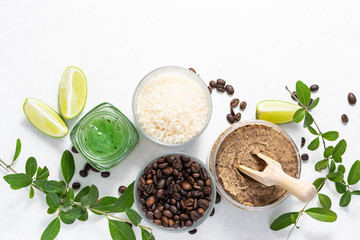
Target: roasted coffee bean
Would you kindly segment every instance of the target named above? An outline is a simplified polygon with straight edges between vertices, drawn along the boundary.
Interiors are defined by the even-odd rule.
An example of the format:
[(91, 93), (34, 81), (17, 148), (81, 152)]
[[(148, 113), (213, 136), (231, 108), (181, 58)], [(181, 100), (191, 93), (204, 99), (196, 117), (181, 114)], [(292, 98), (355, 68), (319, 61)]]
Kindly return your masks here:
[(144, 174), (147, 175), (151, 173), (152, 172), (152, 168), (151, 165), (149, 166), (147, 166), (144, 171)]
[(202, 208), (198, 208), (197, 211), (199, 214), (203, 215), (205, 212), (206, 211)]
[[(173, 188), (173, 189), (175, 193), (179, 193), (181, 189), (180, 185), (176, 184)], [(180, 180), (176, 180), (179, 181), (180, 183)]]
[(232, 85), (226, 85), (225, 88), (226, 92), (230, 95), (234, 94), (234, 89)]
[(145, 191), (149, 194), (153, 193), (153, 192), (155, 189), (154, 185), (152, 184), (150, 184), (146, 186)]
[(88, 171), (91, 169), (91, 165), (88, 163), (86, 163), (83, 170)]
[(77, 149), (73, 146), (71, 149), (73, 153), (78, 153)]
[(153, 176), (153, 174), (151, 173), (147, 175), (146, 178), (147, 179), (151, 179)]
[[(173, 194), (173, 197), (175, 201), (179, 201), (181, 198), (181, 197), (180, 193), (177, 192)], [(177, 203), (172, 203), (175, 204)]]
[[(170, 198), (170, 204), (174, 205), (175, 204), (178, 202), (174, 199), (176, 198)], [(171, 205), (170, 206), (171, 208)]]
[(152, 206), (155, 202), (155, 197), (151, 196), (147, 198), (146, 201), (146, 205), (148, 208)]
[(183, 228), (185, 225), (185, 221), (180, 221), (180, 228)]
[(311, 97), (307, 105), (305, 106), (308, 107), (312, 104), (313, 100)]
[(197, 233), (197, 229), (196, 228), (190, 231), (187, 232), (192, 235)]
[(192, 197), (197, 198), (201, 196), (202, 196), (202, 191), (200, 190), (196, 190), (192, 191)]
[(296, 91), (293, 91), (291, 96), (293, 100), (297, 100), (293, 97), (295, 96), (297, 99), (297, 95)]
[(204, 187), (205, 184), (203, 180), (200, 179), (196, 181), (196, 183), (200, 188)]
[(169, 164), (173, 164), (172, 163), (175, 159), (175, 157), (171, 155), (169, 155), (165, 157), (166, 160)]
[(226, 119), (227, 117), (227, 121), (231, 124), (232, 124), (236, 121), (235, 120), (234, 116), (230, 113), (231, 114), (227, 114)]
[(186, 214), (180, 214), (179, 217), (180, 220), (185, 221), (189, 219), (189, 216)]
[(187, 191), (192, 189), (192, 188), (191, 184), (187, 182), (183, 182), (181, 185), (182, 188)]
[(108, 172), (101, 172), (101, 176), (105, 178), (109, 177), (110, 176), (110, 172), (106, 171)]
[(152, 223), (154, 223), (159, 226), (163, 225), (162, 224), (161, 220), (157, 219), (156, 219), (152, 221), (154, 222)]
[(205, 211), (209, 206), (209, 202), (208, 201), (204, 199), (200, 199), (199, 201), (198, 199), (198, 203), (199, 207), (203, 208)]
[(81, 186), (82, 185), (78, 182), (74, 182), (72, 185), (72, 189), (75, 190), (79, 189)]
[(349, 120), (348, 116), (346, 114), (342, 114), (341, 118), (344, 123), (347, 123)]
[(160, 164), (158, 164), (158, 168), (163, 169), (167, 167), (168, 167), (169, 163), (168, 162), (164, 162)]
[(162, 215), (161, 211), (157, 209), (153, 212), (153, 216), (157, 219), (161, 219)]
[(319, 86), (315, 84), (310, 86), (310, 91), (312, 91), (313, 92), (318, 90), (319, 88)]
[(163, 205), (165, 210), (169, 210), (170, 206), (168, 203), (166, 203)]
[(209, 196), (205, 196), (204, 199), (210, 202), (211, 201), (211, 197)]
[(183, 155), (180, 156), (181, 161), (185, 162), (189, 162), (191, 160), (190, 157)]
[(147, 214), (145, 214), (148, 219), (153, 219), (154, 217), (154, 216), (153, 212), (149, 211), (147, 212), (145, 213)]
[(216, 90), (217, 88), (217, 91), (221, 92), (225, 92), (226, 91), (224, 87), (224, 86), (221, 85), (217, 85)]
[(170, 175), (172, 173), (173, 169), (174, 168), (168, 167), (167, 167), (163, 170), (163, 174), (168, 175)]
[(174, 220), (173, 219), (169, 219), (168, 222), (169, 227), (174, 227)]
[(170, 177), (166, 179), (166, 186), (169, 186), (174, 180), (174, 179), (171, 175)]
[(306, 154), (302, 154), (301, 157), (301, 158), (303, 161), (307, 161), (309, 159), (309, 155), (305, 153)]
[(357, 100), (356, 97), (353, 93), (349, 93), (348, 96), (348, 102), (351, 104), (355, 104)]
[(215, 204), (217, 204), (221, 202), (221, 196), (217, 193), (216, 192), (216, 197)]
[(178, 220), (177, 219), (174, 223), (174, 229), (177, 229), (179, 226), (180, 225), (180, 221)]
[(215, 81), (211, 80), (209, 83), (209, 86), (213, 88), (216, 88), (217, 87), (217, 83)]
[(195, 178), (199, 178), (200, 177), (200, 173), (196, 172), (198, 173), (194, 173), (191, 175)]
[(206, 186), (205, 188), (204, 186), (203, 193), (206, 195), (210, 195), (212, 193), (212, 189), (210, 187)]
[(162, 216), (161, 220), (162, 224), (164, 227), (168, 227), (168, 218), (164, 216)]
[(164, 189), (159, 189), (156, 193), (157, 198), (161, 199), (162, 198), (163, 198), (165, 191)]
[(240, 109), (243, 110), (246, 108), (247, 104), (245, 101), (242, 101), (240, 104)]
[(208, 88), (209, 91), (211, 95), (212, 93), (212, 89), (209, 85)]
[(83, 170), (82, 169), (79, 173), (81, 177), (87, 177), (88, 173), (87, 171)]
[(90, 169), (92, 170), (92, 171), (97, 173), (100, 172), (100, 171), (95, 168), (94, 168), (92, 165)]
[(306, 141), (304, 137), (302, 137), (301, 140), (301, 147), (303, 147), (304, 146)]
[(182, 167), (182, 163), (180, 159), (175, 159), (172, 164), (174, 168), (178, 170), (179, 171), (181, 171)]
[(190, 218), (195, 221), (196, 221), (203, 216), (196, 211), (191, 211), (190, 214)]
[(163, 175), (162, 170), (158, 169), (156, 175), (158, 179), (161, 179), (162, 177), (162, 173)]
[(210, 178), (209, 178), (205, 181), (205, 185), (210, 187), (212, 184), (212, 182)]
[(238, 122), (239, 120), (240, 122), (241, 117), (241, 113), (237, 113), (234, 118), (234, 120)]
[(230, 108), (230, 114), (235, 117), (235, 113), (233, 108), (231, 106)]
[(165, 157), (160, 157), (157, 161), (158, 164), (160, 164), (164, 162), (165, 162)]
[(179, 175), (179, 171), (177, 169), (173, 169), (172, 175), (173, 173), (174, 176), (178, 176)]
[(217, 79), (217, 85), (220, 85), (224, 87), (226, 83), (226, 81), (222, 79)]
[(142, 206), (142, 210), (143, 212), (147, 212), (148, 211), (146, 207), (147, 206)]
[(173, 218), (174, 221), (176, 221), (180, 219), (179, 215), (174, 215)]
[(191, 177), (188, 177), (188, 182), (192, 185), (194, 185), (195, 181), (193, 177), (189, 176)]
[(199, 172), (201, 168), (199, 164), (195, 163), (194, 162), (191, 166), (191, 171), (195, 173)]
[(196, 73), (195, 69), (193, 68), (189, 68), (189, 70), (195, 73)]
[(140, 199), (139, 197), (139, 201), (141, 205), (145, 205), (146, 204), (146, 200), (145, 199), (141, 197)]
[(121, 193), (121, 194), (125, 192), (126, 188), (126, 186), (123, 186), (123, 185), (118, 188), (119, 193)]
[(173, 217), (173, 213), (169, 210), (164, 210), (162, 213), (162, 215), (168, 218), (172, 218)]
[(158, 163), (156, 161), (152, 163), (152, 168), (155, 170), (159, 169), (158, 168)]
[(145, 184), (145, 179), (142, 177), (140, 177), (138, 187), (140, 190), (145, 190), (146, 182)]
[(215, 213), (215, 208), (213, 208), (213, 209), (209, 216), (212, 217)]
[(195, 209), (195, 211), (198, 207), (198, 199), (195, 198), (194, 200), (193, 209)]
[(230, 101), (230, 106), (233, 108), (237, 107), (239, 103), (240, 102), (238, 98), (235, 98)]
[(189, 198), (185, 200), (185, 206), (188, 207), (192, 206), (194, 203), (194, 199), (193, 198)]
[[(175, 205), (171, 205), (170, 207), (170, 211), (174, 214), (176, 214), (178, 210), (178, 209)], [(177, 203), (178, 203), (178, 202), (177, 201)]]
[(193, 221), (189, 219), (189, 220), (186, 221), (185, 224), (186, 227), (191, 227), (193, 225)]
[(191, 167), (191, 166), (193, 162), (194, 161), (189, 160), (191, 161), (187, 161), (189, 162), (184, 163), (184, 167), (188, 168)]
[(201, 190), (203, 188), (199, 186), (195, 183), (193, 186), (193, 188), (197, 190)]

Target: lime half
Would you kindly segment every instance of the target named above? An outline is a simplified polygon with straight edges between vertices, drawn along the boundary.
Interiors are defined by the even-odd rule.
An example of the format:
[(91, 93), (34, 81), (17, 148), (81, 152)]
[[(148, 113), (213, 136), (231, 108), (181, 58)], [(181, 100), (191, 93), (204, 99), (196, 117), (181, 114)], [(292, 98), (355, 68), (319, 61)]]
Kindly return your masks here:
[(59, 101), (60, 109), (62, 116), (66, 119), (71, 119), (75, 117), (80, 114), (83, 109), (84, 108), (87, 96), (87, 85), (86, 78), (84, 74), (80, 69), (76, 67), (71, 66), (66, 68), (62, 76), (59, 89)]
[(256, 118), (262, 120), (264, 120), (277, 124), (292, 122), (294, 113), (301, 107), (296, 104), (295, 104), (283, 101), (271, 100), (267, 100), (265, 101), (259, 102), (256, 108)]
[(50, 107), (44, 103), (36, 99), (32, 98), (27, 98), (23, 106), (24, 113), (32, 125), (42, 132), (52, 137), (58, 138), (63, 137), (67, 134), (69, 130), (67, 126), (60, 116)]

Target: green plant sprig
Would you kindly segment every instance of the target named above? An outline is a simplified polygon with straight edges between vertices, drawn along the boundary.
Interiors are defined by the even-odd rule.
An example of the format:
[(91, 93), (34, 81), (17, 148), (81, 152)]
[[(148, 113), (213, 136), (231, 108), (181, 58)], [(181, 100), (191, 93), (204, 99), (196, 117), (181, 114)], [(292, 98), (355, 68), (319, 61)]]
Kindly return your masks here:
[[(143, 240), (155, 240), (151, 228), (140, 225), (142, 218), (135, 210), (131, 209), (134, 202), (133, 194), (134, 188), (134, 182), (129, 185), (123, 194), (118, 197), (106, 196), (99, 199), (99, 192), (96, 186), (94, 185), (84, 187), (76, 196), (73, 190), (69, 185), (75, 173), (75, 166), (74, 159), (70, 151), (64, 150), (61, 160), (61, 168), (64, 181), (48, 180), (49, 175), (49, 171), (47, 167), (38, 167), (35, 157), (29, 157), (25, 166), (25, 173), (19, 173), (11, 167), (20, 154), (21, 148), (21, 142), (18, 138), (14, 158), (10, 166), (0, 159), (0, 166), (6, 170), (14, 173), (4, 176), (4, 180), (15, 190), (27, 187), (30, 187), (29, 197), (34, 198), (34, 187), (46, 195), (46, 202), (48, 206), (47, 214), (56, 214), (56, 217), (50, 223), (44, 231), (40, 240), (50, 240), (55, 239), (60, 230), (61, 222), (65, 224), (73, 224), (75, 220), (84, 221), (88, 220), (88, 211), (98, 215), (102, 215), (106, 217), (108, 221), (108, 225), (111, 237), (115, 240), (135, 240), (136, 238), (133, 229), (128, 223), (133, 224), (141, 229), (141, 235)], [(124, 213), (128, 216), (128, 220), (115, 216), (114, 213)]]
[(342, 162), (342, 157), (346, 150), (347, 144), (344, 139), (340, 140), (335, 146), (327, 146), (326, 141), (336, 141), (340, 134), (336, 131), (332, 131), (322, 132), (319, 126), (309, 111), (317, 106), (320, 100), (317, 96), (316, 100), (311, 101), (311, 92), (308, 86), (301, 81), (297, 81), (296, 86), (296, 95), (286, 87), (286, 89), (302, 108), (294, 112), (293, 121), (297, 123), (303, 122), (303, 127), (307, 129), (315, 137), (307, 147), (310, 151), (314, 151), (318, 149), (321, 141), (324, 149), (323, 156), (324, 158), (315, 164), (315, 171), (322, 171), (328, 169), (325, 177), (317, 178), (313, 183), (317, 190), (318, 199), (321, 207), (311, 208), (306, 208), (311, 201), (307, 202), (303, 208), (297, 212), (284, 213), (273, 221), (270, 228), (275, 231), (283, 229), (293, 224), (293, 226), (289, 233), (288, 239), (295, 228), (299, 228), (298, 223), (301, 216), (305, 213), (316, 220), (326, 222), (335, 222), (337, 218), (336, 212), (330, 210), (332, 203), (331, 199), (326, 195), (320, 192), (325, 184), (328, 180), (334, 183), (336, 191), (341, 195), (339, 203), (339, 207), (345, 207), (349, 205), (352, 195), (360, 195), (360, 190), (355, 190), (350, 186), (359, 182), (360, 178), (360, 161), (356, 160), (353, 164), (348, 174), (347, 183), (344, 178), (346, 170)]

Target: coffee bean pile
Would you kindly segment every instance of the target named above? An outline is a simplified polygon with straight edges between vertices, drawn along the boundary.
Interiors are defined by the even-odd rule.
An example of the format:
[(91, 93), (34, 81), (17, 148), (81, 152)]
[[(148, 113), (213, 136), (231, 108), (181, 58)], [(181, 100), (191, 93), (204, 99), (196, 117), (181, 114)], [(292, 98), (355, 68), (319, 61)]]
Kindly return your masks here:
[(210, 206), (212, 192), (213, 192), (211, 179), (209, 178), (207, 170), (190, 157), (183, 155), (169, 155), (161, 157), (153, 162), (144, 169), (143, 173), (139, 179), (137, 187), (137, 193), (139, 197), (139, 201), (147, 218), (153, 221), (156, 225), (174, 229), (193, 226), (194, 223), (203, 216)]

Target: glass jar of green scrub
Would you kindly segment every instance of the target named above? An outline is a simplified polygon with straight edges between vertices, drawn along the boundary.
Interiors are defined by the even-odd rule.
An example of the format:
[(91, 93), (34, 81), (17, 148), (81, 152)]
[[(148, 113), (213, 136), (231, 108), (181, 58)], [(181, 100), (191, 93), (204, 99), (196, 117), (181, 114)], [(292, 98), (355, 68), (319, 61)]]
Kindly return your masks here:
[(85, 158), (91, 165), (99, 170), (109, 170), (126, 158), (130, 154), (137, 144), (139, 140), (139, 135), (136, 129), (129, 119), (116, 108), (112, 105), (108, 103), (102, 103), (94, 108), (81, 119), (80, 119), (71, 132), (70, 137), (74, 146)]

